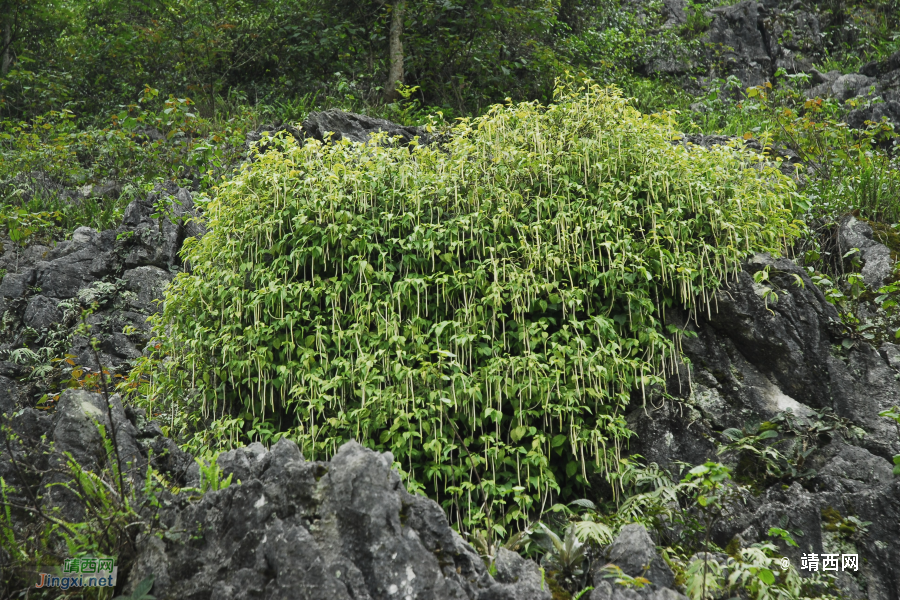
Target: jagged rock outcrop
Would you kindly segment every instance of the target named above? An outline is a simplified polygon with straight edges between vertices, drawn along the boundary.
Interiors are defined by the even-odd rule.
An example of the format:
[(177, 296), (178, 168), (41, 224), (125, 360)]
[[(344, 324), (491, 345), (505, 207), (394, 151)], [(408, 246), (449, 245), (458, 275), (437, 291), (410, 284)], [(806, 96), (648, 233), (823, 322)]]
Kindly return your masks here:
[[(503, 548), (497, 549), (492, 576), (477, 553), (451, 528), (441, 507), (431, 500), (407, 493), (392, 465), (392, 458), (349, 441), (329, 462), (306, 461), (295, 444), (282, 439), (269, 450), (257, 443), (219, 455), (217, 462), (221, 478), (232, 477), (229, 486), (197, 496), (201, 480), (197, 462), (162, 435), (158, 427), (139, 411), (123, 408), (117, 396), (112, 397), (110, 411), (102, 394), (70, 389), (64, 393), (53, 416), (28, 407), (2, 419), (16, 435), (9, 437), (15, 461), (0, 461), (0, 477), (16, 488), (9, 501), (26, 508), (35, 497), (45, 511), (55, 506), (70, 520), (79, 520), (85, 508), (78, 498), (60, 484), (70, 480), (64, 458), (68, 454), (84, 469), (94, 470), (111, 460), (97, 426), (102, 424), (109, 435), (115, 429), (119, 455), (125, 469), (126, 485), (140, 494), (148, 463), (186, 488), (178, 496), (157, 488), (157, 502), (148, 503), (148, 520), (157, 523), (152, 530), (138, 538), (131, 568), (121, 573), (124, 592), (131, 593), (139, 582), (152, 575), (155, 579), (153, 594), (162, 599), (223, 598), (393, 598), (499, 600), (550, 600), (549, 587), (537, 564)], [(685, 600), (673, 587), (674, 577), (642, 525), (626, 525), (606, 553), (606, 559), (628, 575), (645, 577), (652, 583), (638, 594), (644, 600)], [(600, 561), (594, 563), (594, 600), (623, 598), (617, 586), (610, 588)], [(34, 524), (34, 518), (19, 510), (12, 512), (23, 533)]]
[[(683, 339), (683, 349), (690, 362), (671, 378), (668, 391), (678, 399), (636, 409), (628, 418), (637, 435), (630, 450), (662, 465), (674, 467), (676, 459), (694, 464), (722, 458), (716, 448), (726, 441), (721, 431), (782, 419), (784, 435), (778, 448), (790, 457), (797, 472), (783, 485), (771, 481), (759, 496), (748, 495), (717, 528), (715, 541), (723, 548), (736, 536), (746, 543), (765, 539), (770, 526), (802, 531), (797, 548), (782, 546), (781, 551), (799, 567), (802, 553), (859, 552), (860, 571), (842, 573), (840, 583), (849, 596), (896, 600), (900, 586), (900, 552), (893, 542), (900, 533), (900, 482), (891, 475), (891, 457), (900, 452), (900, 439), (893, 423), (877, 414), (900, 403), (900, 387), (895, 348), (886, 342), (877, 349), (842, 324), (835, 309), (800, 267), (788, 260), (758, 254), (748, 261), (736, 279), (718, 293), (708, 313), (692, 315), (669, 313), (670, 321), (697, 336)], [(752, 275), (768, 268), (770, 283), (757, 283)], [(872, 523), (863, 529), (852, 524), (851, 517)], [(766, 289), (776, 292), (777, 301)]]
[[(432, 500), (406, 492), (388, 454), (379, 454), (350, 441), (328, 462), (305, 461), (295, 443), (282, 439), (268, 451), (258, 443), (226, 453), (217, 458), (223, 477), (232, 476), (232, 485), (191, 499), (198, 490), (190, 488), (176, 496), (161, 488), (155, 491), (157, 502), (146, 504), (148, 521), (158, 524), (137, 540), (138, 552), (130, 571), (121, 573), (128, 594), (147, 576), (155, 576), (154, 595), (163, 599), (223, 598), (310, 598), (390, 598), (508, 600), (550, 600), (551, 595), (537, 564), (505, 549), (496, 556), (496, 577), (491, 576), (480, 556), (451, 529), (442, 508)], [(12, 449), (0, 463), (0, 477), (17, 490), (8, 497), (18, 507), (29, 507), (34, 500), (46, 511), (55, 506), (68, 521), (82, 519), (85, 505), (63, 484), (72, 479), (66, 463), (68, 455), (83, 469), (94, 470), (114, 459), (106, 449), (97, 425), (102, 425), (110, 437), (113, 430), (128, 487), (141, 495), (148, 463), (189, 487), (201, 484), (196, 462), (176, 447), (140, 412), (124, 410), (117, 396), (110, 399), (110, 410), (103, 395), (79, 390), (65, 391), (52, 417), (29, 407), (2, 419), (14, 433), (7, 440)], [(14, 510), (20, 535), (26, 535), (36, 519), (25, 510)], [(0, 551), (0, 571), (5, 568), (5, 555)]]
[(856, 109), (850, 112), (846, 118), (846, 122), (851, 128), (858, 129), (865, 129), (868, 122), (877, 123), (886, 120), (894, 125), (895, 131), (900, 129), (900, 102), (892, 100), (886, 102), (877, 104), (864, 108)]
[(888, 278), (893, 274), (895, 265), (890, 249), (873, 239), (873, 230), (868, 224), (858, 220), (850, 214), (841, 219), (838, 230), (838, 252), (843, 257), (857, 249), (859, 254), (857, 258), (862, 265), (861, 272), (864, 282), (871, 290), (877, 290), (883, 286)]
[(324, 140), (328, 137), (335, 142), (345, 139), (355, 142), (367, 142), (372, 134), (379, 132), (386, 132), (389, 137), (399, 137), (402, 143), (407, 144), (418, 138), (423, 142), (427, 142), (428, 134), (422, 127), (416, 127), (402, 126), (389, 121), (334, 109), (321, 112), (313, 112), (302, 122), (302, 129), (308, 135), (319, 140)]
[(179, 253), (184, 240), (189, 237), (201, 237), (205, 232), (205, 227), (198, 216), (191, 194), (187, 189), (171, 186), (151, 193), (130, 203), (124, 213), (121, 227), (117, 230), (117, 237), (124, 235), (127, 242), (123, 247), (124, 268), (131, 269), (147, 265), (177, 271), (182, 265)]
[[(851, 110), (845, 119), (849, 126), (859, 129), (865, 128), (867, 121), (878, 122), (885, 118), (900, 131), (900, 51), (881, 61), (868, 62), (856, 73), (842, 73), (836, 70), (820, 73), (813, 65), (825, 55), (825, 30), (831, 27), (833, 36), (841, 29), (841, 24), (831, 22), (837, 15), (804, 7), (799, 3), (790, 4), (774, 1), (743, 0), (735, 4), (714, 8), (704, 13), (711, 21), (701, 43), (707, 50), (706, 57), (699, 61), (682, 51), (663, 57), (649, 54), (644, 70), (649, 74), (683, 75), (695, 72), (701, 65), (708, 78), (735, 76), (744, 88), (772, 81), (777, 69), (784, 69), (788, 74), (806, 73), (810, 75), (810, 86), (806, 93), (809, 98), (836, 98), (840, 103), (856, 98), (863, 100), (862, 105)], [(686, 22), (686, 4), (673, 0), (662, 5), (668, 28)]]
[(397, 473), (391, 470), (392, 456), (375, 453), (354, 442), (346, 443), (329, 462), (306, 461), (295, 444), (282, 439), (268, 452), (259, 445), (226, 453), (218, 460), (222, 470), (240, 482), (221, 490), (207, 493), (200, 501), (162, 515), (172, 533), (160, 538), (146, 538), (129, 580), (134, 584), (152, 573), (157, 578), (153, 593), (160, 598), (299, 598), (345, 598), (550, 599), (549, 590), (541, 590), (541, 575), (536, 564), (511, 553), (503, 555), (494, 580), (478, 555), (451, 529), (442, 509), (434, 501), (407, 493)]
[[(14, 378), (25, 374), (43, 354), (42, 348), (52, 349), (54, 354), (70, 353), (78, 365), (97, 371), (96, 360), (86, 338), (74, 333), (82, 308), (97, 302), (99, 308), (86, 320), (101, 343), (99, 357), (104, 367), (118, 374), (129, 368), (129, 362), (139, 357), (149, 338), (148, 315), (158, 311), (163, 288), (183, 266), (178, 255), (185, 238), (202, 235), (204, 230), (188, 190), (169, 184), (133, 202), (126, 209), (122, 225), (116, 229), (99, 232), (87, 227), (79, 227), (69, 240), (61, 241), (53, 247), (33, 244), (23, 249), (11, 242), (4, 242), (0, 265), (6, 272), (0, 284), (0, 361)], [(42, 391), (36, 382), (17, 382), (0, 389), (1, 402), (32, 406), (26, 399)], [(22, 347), (36, 353), (30, 360), (21, 352)]]
[[(736, 76), (744, 87), (759, 85), (771, 79), (777, 69), (784, 68), (788, 73), (807, 72), (812, 68), (814, 60), (821, 56), (825, 46), (819, 15), (796, 6), (784, 7), (748, 0), (744, 0), (732, 5), (713, 8), (704, 14), (711, 22), (701, 41), (706, 53), (705, 62), (711, 76), (718, 77)], [(689, 57), (683, 54), (663, 60), (652, 59), (646, 69), (649, 73), (684, 74), (696, 70), (697, 64)], [(686, 3), (669, 2), (664, 4), (664, 12), (667, 27), (687, 22)]]
[(885, 59), (868, 63), (862, 67), (858, 73), (842, 74), (837, 71), (832, 71), (823, 74), (813, 70), (814, 86), (807, 91), (807, 96), (811, 98), (820, 97), (833, 97), (842, 102), (855, 98), (864, 100), (863, 105), (850, 111), (845, 121), (852, 127), (859, 129), (866, 128), (866, 121), (879, 122), (884, 119), (893, 124), (896, 130), (900, 130), (900, 51)]
[[(674, 574), (658, 552), (655, 544), (644, 526), (640, 524), (631, 524), (623, 527), (614, 541), (606, 550), (605, 557), (610, 562), (596, 561), (591, 572), (593, 589), (588, 600), (686, 600), (685, 596), (674, 590)], [(635, 578), (641, 577), (649, 581), (649, 585), (633, 590), (614, 583), (617, 572), (613, 569), (618, 569), (626, 575)]]
[(769, 35), (761, 23), (765, 8), (753, 0), (744, 0), (734, 5), (713, 9), (710, 13), (715, 17), (706, 36), (706, 41), (719, 55), (724, 73), (738, 77), (745, 87), (759, 85), (767, 80), (774, 71), (774, 61), (769, 43)]

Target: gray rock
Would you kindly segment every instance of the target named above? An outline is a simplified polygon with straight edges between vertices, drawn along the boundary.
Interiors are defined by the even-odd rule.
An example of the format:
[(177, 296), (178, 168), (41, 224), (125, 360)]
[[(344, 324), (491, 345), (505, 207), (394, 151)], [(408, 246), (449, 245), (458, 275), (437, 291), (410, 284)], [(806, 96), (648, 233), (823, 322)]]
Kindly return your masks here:
[[(824, 55), (825, 41), (819, 16), (814, 12), (800, 9), (799, 5), (792, 5), (789, 10), (784, 10), (776, 3), (745, 0), (730, 6), (722, 6), (711, 9), (705, 15), (713, 19), (703, 39), (704, 44), (708, 51), (707, 61), (710, 66), (710, 77), (724, 77), (730, 75), (737, 77), (744, 87), (757, 86), (771, 79), (777, 69), (782, 68), (791, 74), (814, 71), (813, 64)], [(832, 93), (830, 88), (816, 88), (820, 95)]]
[(355, 142), (367, 142), (372, 134), (378, 132), (386, 132), (391, 137), (399, 136), (401, 143), (408, 144), (418, 137), (421, 143), (426, 143), (429, 137), (423, 128), (402, 126), (385, 120), (342, 111), (335, 109), (330, 109), (325, 111), (311, 113), (302, 124), (304, 134), (321, 141), (325, 139), (330, 134), (330, 140), (337, 141), (345, 139)]
[(12, 413), (16, 408), (16, 399), (18, 390), (15, 382), (11, 379), (4, 376), (0, 376), (0, 413), (5, 414)]
[(686, 10), (688, 6), (687, 0), (663, 0), (663, 12), (666, 19), (664, 26), (669, 27), (686, 23), (688, 16)]
[[(75, 460), (84, 467), (101, 465), (112, 458), (107, 457), (98, 425), (104, 426), (107, 437), (111, 437), (110, 411), (102, 394), (76, 389), (67, 389), (61, 395), (56, 410), (52, 435), (56, 453), (70, 453)], [(126, 416), (118, 395), (112, 395), (110, 399), (112, 419), (116, 432), (119, 458), (122, 462), (123, 472), (130, 473), (135, 482), (142, 483), (146, 461), (136, 441), (137, 432), (130, 420)]]
[(860, 74), (855, 73), (840, 76), (831, 86), (831, 93), (833, 97), (842, 102), (849, 99), (862, 95), (869, 91), (869, 88), (876, 83), (874, 79)]
[[(803, 531), (796, 549), (779, 542), (780, 551), (798, 566), (802, 552), (833, 552), (838, 540), (823, 520), (823, 511), (836, 510), (842, 515), (872, 522), (866, 535), (853, 542), (867, 571), (845, 576), (839, 583), (846, 597), (897, 598), (877, 590), (900, 590), (900, 581), (893, 566), (900, 558), (891, 541), (900, 533), (900, 485), (892, 473), (890, 457), (900, 452), (897, 430), (891, 421), (877, 416), (879, 411), (900, 404), (900, 385), (890, 361), (896, 351), (893, 345), (883, 344), (880, 352), (862, 342), (836, 356), (831, 347), (840, 344), (844, 334), (836, 312), (802, 269), (788, 260), (758, 254), (747, 261), (738, 277), (718, 293), (708, 313), (689, 320), (685, 314), (669, 313), (670, 322), (697, 333), (697, 338), (684, 338), (682, 347), (692, 364), (681, 366), (669, 379), (669, 393), (682, 400), (634, 410), (627, 418), (637, 435), (629, 449), (652, 461), (674, 468), (672, 456), (684, 457), (691, 463), (728, 459), (716, 453), (722, 429), (771, 420), (790, 409), (800, 429), (817, 427), (817, 411), (829, 409), (868, 433), (861, 439), (835, 429), (812, 440), (820, 445), (797, 469), (810, 470), (802, 485), (795, 481), (786, 489), (775, 483), (759, 497), (749, 494), (733, 507), (712, 537), (723, 548), (736, 536), (748, 543), (766, 539), (771, 526)], [(751, 274), (766, 268), (779, 299), (766, 303)], [(848, 227), (845, 238), (856, 243), (868, 240), (862, 227)], [(790, 434), (784, 434), (782, 444), (794, 443)]]
[[(900, 481), (890, 474), (890, 463), (885, 459), (836, 440), (815, 461), (821, 468), (809, 486), (802, 486), (795, 482), (786, 491), (777, 486), (769, 489), (760, 498), (748, 498), (747, 504), (731, 514), (719, 534), (719, 539), (729, 539), (735, 535), (743, 539), (759, 539), (772, 527), (782, 527), (787, 522), (789, 530), (802, 530), (804, 535), (795, 537), (798, 548), (779, 543), (779, 551), (794, 564), (799, 565), (801, 555), (807, 553), (859, 553), (861, 567), (859, 572), (846, 571), (837, 583), (845, 598), (896, 598), (892, 590), (898, 590), (897, 576), (892, 566), (900, 555), (892, 541), (900, 532), (897, 520), (900, 515)], [(833, 519), (835, 515), (848, 525), (847, 516), (872, 522), (865, 532), (850, 536), (841, 535)]]
[(41, 295), (30, 298), (25, 311), (24, 319), (24, 323), (28, 326), (38, 330), (49, 328), (61, 322), (63, 316), (62, 312), (58, 307), (56, 301)]
[(188, 482), (188, 470), (197, 464), (192, 456), (180, 448), (170, 439), (164, 436), (157, 423), (149, 423), (139, 431), (138, 443), (146, 450), (151, 465), (160, 472), (168, 476), (178, 485), (185, 487), (195, 487), (199, 482), (199, 470), (195, 481)]
[(117, 364), (123, 361), (120, 359), (129, 360), (133, 360), (139, 358), (142, 354), (131, 339), (121, 332), (114, 332), (101, 341), (101, 350), (107, 355), (121, 360), (112, 360)]
[(38, 262), (36, 266), (37, 270), (37, 286), (45, 296), (63, 299), (75, 297), (79, 290), (111, 273), (114, 267), (111, 238), (87, 227), (79, 227), (70, 241), (62, 242), (50, 253), (50, 260)]
[(512, 599), (525, 598), (532, 598), (536, 600), (544, 598), (549, 600), (551, 596), (548, 585), (540, 585), (543, 578), (539, 567), (534, 561), (528, 560), (516, 553), (501, 547), (497, 552), (494, 563), (496, 571), (495, 579), (498, 583), (507, 585), (492, 586), (491, 593), (483, 592), (479, 595), (480, 599), (496, 598), (498, 599), (507, 597)]
[(5, 298), (16, 298), (24, 296), (28, 293), (28, 288), (34, 285), (36, 272), (32, 269), (26, 269), (18, 273), (7, 273), (0, 284), (0, 297)]
[[(52, 428), (53, 452), (51, 463), (54, 469), (43, 476), (42, 485), (46, 490), (43, 499), (44, 506), (57, 506), (69, 520), (81, 519), (84, 509), (83, 504), (72, 492), (59, 484), (72, 481), (67, 474), (68, 456), (84, 469), (95, 470), (113, 461), (119, 460), (125, 480), (131, 485), (141, 487), (144, 482), (147, 462), (143, 451), (137, 440), (137, 433), (132, 423), (127, 419), (118, 395), (110, 397), (112, 420), (115, 430), (114, 438), (110, 420), (110, 411), (102, 394), (91, 393), (84, 390), (68, 389), (62, 393), (56, 411)], [(107, 439), (116, 440), (118, 460), (115, 454), (108, 456), (99, 425), (103, 427)]]
[(834, 83), (842, 74), (838, 69), (834, 69), (825, 73), (821, 73), (816, 69), (811, 69), (812, 81), (815, 84), (819, 84), (826, 83), (830, 85)]
[[(220, 458), (220, 467), (241, 481), (163, 517), (163, 521), (180, 524), (161, 542), (143, 544), (125, 590), (152, 573), (157, 577), (153, 592), (159, 598), (215, 597), (220, 598), (449, 598), (490, 600), (551, 597), (535, 587), (541, 583), (537, 566), (516, 556), (502, 555), (499, 567), (503, 580), (494, 581), (475, 552), (451, 529), (440, 506), (425, 498), (408, 495), (391, 465), (393, 459), (350, 442), (342, 446), (330, 463), (306, 462), (294, 443), (281, 439), (268, 453), (257, 446), (228, 453)], [(178, 531), (203, 531), (200, 537), (181, 535)]]
[[(861, 67), (860, 72), (826, 78), (813, 69), (813, 82), (817, 84), (807, 92), (807, 97), (834, 97), (841, 101), (856, 97), (865, 97), (871, 100), (879, 98), (884, 102), (871, 103), (861, 108), (851, 110), (845, 119), (849, 126), (856, 129), (865, 129), (867, 121), (879, 122), (885, 119), (894, 125), (895, 129), (900, 128), (900, 51), (882, 61), (871, 62)], [(829, 72), (829, 76), (836, 72)]]
[(649, 75), (665, 75), (674, 76), (683, 75), (692, 72), (696, 67), (695, 63), (684, 56), (672, 55), (654, 59), (646, 66), (646, 73)]
[(823, 55), (824, 41), (818, 14), (801, 10), (792, 10), (784, 11), (772, 8), (770, 17), (765, 19), (761, 23), (765, 30), (768, 41), (770, 55), (775, 59), (775, 69), (783, 68), (789, 73), (808, 72), (812, 70), (815, 60)]
[[(784, 259), (774, 260), (766, 255), (757, 255), (748, 261), (739, 278), (716, 295), (717, 313), (712, 313), (698, 328), (699, 338), (684, 341), (684, 347), (693, 364), (694, 375), (682, 374), (670, 383), (690, 396), (688, 403), (703, 413), (714, 428), (742, 427), (748, 422), (769, 420), (788, 409), (801, 416), (827, 407), (865, 428), (870, 433), (859, 443), (874, 452), (887, 454), (900, 449), (896, 434), (876, 413), (900, 402), (900, 388), (892, 370), (868, 344), (852, 347), (845, 362), (832, 355), (832, 345), (843, 339), (836, 310), (808, 278), (804, 270)], [(779, 291), (777, 302), (767, 302), (761, 297), (751, 273), (770, 268), (770, 278)], [(669, 432), (674, 436), (692, 436), (689, 432), (676, 427)], [(687, 384), (688, 380), (698, 382), (692, 389)], [(692, 445), (685, 440), (679, 444)]]
[[(886, 103), (900, 103), (900, 69), (897, 69), (887, 74), (882, 76), (878, 80), (877, 93)], [(891, 105), (891, 114), (895, 113), (894, 105)]]
[(108, 181), (101, 184), (90, 186), (90, 190), (87, 195), (90, 197), (100, 197), (119, 198), (124, 187), (121, 182), (112, 181)]
[(263, 468), (263, 462), (267, 455), (265, 447), (257, 441), (250, 445), (222, 453), (217, 457), (217, 464), (224, 476), (233, 475), (233, 481), (237, 483), (250, 480), (259, 477)]
[(821, 487), (826, 488), (830, 491), (852, 494), (861, 494), (868, 490), (883, 488), (890, 485), (893, 480), (892, 465), (884, 459), (873, 454), (867, 450), (835, 439), (829, 446), (824, 449), (820, 461), (825, 465), (820, 467), (816, 474), (817, 481)]
[(134, 293), (136, 297), (128, 303), (136, 310), (146, 314), (157, 313), (161, 311), (161, 304), (156, 300), (162, 300), (164, 287), (173, 279), (172, 274), (158, 267), (148, 265), (126, 271), (122, 276), (126, 283), (126, 289)]
[(739, 78), (745, 87), (760, 85), (766, 81), (774, 71), (774, 61), (771, 56), (767, 38), (763, 36), (765, 31), (759, 24), (765, 8), (753, 0), (743, 0), (735, 5), (712, 9), (709, 13), (714, 17), (703, 42), (718, 53), (724, 63), (726, 72)]
[(852, 216), (848, 216), (841, 220), (838, 233), (839, 249), (842, 256), (854, 248), (860, 249), (860, 256), (863, 266), (861, 273), (865, 283), (871, 290), (876, 290), (884, 285), (884, 281), (893, 273), (894, 263), (889, 249), (873, 239), (873, 232), (870, 226)]
[(173, 184), (158, 187), (155, 191), (130, 203), (124, 212), (122, 226), (116, 230), (122, 241), (125, 268), (132, 268), (149, 265), (170, 269), (180, 267), (182, 263), (179, 254), (184, 240), (189, 237), (200, 237), (206, 232), (199, 213), (194, 204), (190, 192)]
[(192, 461), (192, 464), (188, 465), (186, 470), (184, 479), (186, 487), (195, 488), (201, 488), (202, 482), (202, 477), (200, 469), (200, 463), (197, 461)]
[[(624, 573), (633, 577), (644, 577), (660, 587), (671, 587), (674, 583), (674, 574), (656, 550), (656, 546), (643, 525), (639, 524), (631, 524), (623, 527), (607, 552), (609, 562), (621, 568)], [(598, 572), (594, 571), (594, 584), (599, 583)]]
[(842, 74), (838, 70), (833, 70), (826, 73), (822, 73), (815, 69), (811, 69), (812, 79), (813, 86), (805, 92), (806, 97), (811, 99), (818, 98), (830, 98), (832, 94), (832, 87), (834, 83)]
[(863, 75), (874, 78), (879, 78), (893, 71), (900, 70), (900, 50), (886, 59), (881, 61), (872, 61), (862, 66), (859, 71)]
[(613, 584), (608, 581), (602, 581), (595, 583), (594, 588), (589, 596), (589, 600), (687, 600), (684, 595), (670, 588), (654, 589), (649, 588), (637, 589), (630, 589), (617, 585)]
[(890, 342), (886, 342), (878, 349), (881, 356), (886, 360), (890, 367), (896, 370), (900, 370), (900, 347)]
[(855, 109), (848, 114), (846, 118), (846, 122), (851, 128), (860, 129), (866, 129), (866, 121), (880, 122), (884, 119), (893, 124), (896, 130), (900, 130), (900, 102), (894, 100), (886, 102), (872, 105), (866, 108)]
[(613, 600), (613, 595), (614, 591), (612, 585), (607, 581), (594, 582), (594, 589), (590, 592), (589, 600)]

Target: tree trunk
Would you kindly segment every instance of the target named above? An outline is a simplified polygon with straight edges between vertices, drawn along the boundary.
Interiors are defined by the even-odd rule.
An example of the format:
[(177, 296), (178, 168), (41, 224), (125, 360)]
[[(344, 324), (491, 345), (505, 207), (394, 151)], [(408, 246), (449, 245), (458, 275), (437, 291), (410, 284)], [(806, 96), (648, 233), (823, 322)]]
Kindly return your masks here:
[(11, 20), (8, 15), (4, 21), (3, 32), (3, 39), (2, 46), (3, 50), (2, 55), (2, 65), (0, 65), (0, 75), (5, 76), (7, 75), (11, 61), (11, 49), (12, 27)]
[(398, 99), (397, 85), (403, 82), (404, 72), (404, 63), (403, 48), (401, 38), (404, 16), (406, 5), (406, 0), (397, 0), (393, 6), (391, 25), (389, 35), (389, 72), (384, 94), (385, 101), (392, 101)]

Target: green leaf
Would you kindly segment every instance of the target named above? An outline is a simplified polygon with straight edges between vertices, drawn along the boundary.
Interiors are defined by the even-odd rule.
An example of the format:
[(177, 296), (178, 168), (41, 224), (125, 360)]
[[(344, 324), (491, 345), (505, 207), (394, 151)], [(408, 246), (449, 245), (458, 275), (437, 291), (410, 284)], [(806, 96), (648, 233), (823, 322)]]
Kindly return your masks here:
[(728, 428), (723, 431), (722, 434), (733, 441), (743, 438), (743, 433), (741, 430), (734, 428)]
[(587, 499), (576, 499), (569, 503), (569, 505), (573, 505), (577, 506), (591, 510), (596, 510), (596, 505), (591, 501)]
[(140, 582), (135, 588), (133, 596), (137, 598), (141, 598), (147, 594), (153, 586), (155, 577), (153, 574), (151, 574)]
[(773, 585), (775, 581), (774, 573), (770, 570), (765, 568), (759, 569), (758, 576), (762, 582), (768, 585)]

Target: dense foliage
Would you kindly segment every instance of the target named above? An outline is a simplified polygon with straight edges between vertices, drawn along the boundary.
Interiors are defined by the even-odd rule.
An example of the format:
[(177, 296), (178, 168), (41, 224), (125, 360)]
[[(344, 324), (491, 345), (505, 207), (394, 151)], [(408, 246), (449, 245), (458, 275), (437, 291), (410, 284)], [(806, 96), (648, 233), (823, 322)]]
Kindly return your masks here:
[(670, 143), (674, 132), (666, 118), (643, 117), (616, 93), (594, 86), (577, 92), (559, 89), (556, 105), (529, 103), (493, 107), (485, 116), (456, 125), (444, 144), (409, 149), (389, 144), (295, 145), (286, 139), (281, 150), (267, 152), (218, 189), (207, 209), (210, 232), (185, 250), (192, 272), (180, 274), (167, 291), (164, 315), (157, 323), (164, 354), (178, 357), (157, 375), (164, 396), (177, 403), (193, 388), (198, 396), (178, 411), (240, 415), (258, 430), (290, 431), (309, 457), (325, 457), (349, 437), (392, 453), (413, 487), (426, 487), (465, 521), (477, 514), (505, 515), (504, 521), (523, 517), (549, 495), (572, 496), (595, 473), (614, 472), (627, 431), (621, 414), (632, 396), (657, 382), (677, 348), (662, 326), (666, 306), (701, 307), (749, 251), (778, 251), (795, 232), (790, 209), (794, 183), (756, 156), (732, 149), (690, 149)]
[[(192, 97), (206, 117), (225, 109), (222, 100), (266, 105), (312, 94), (323, 99), (331, 95), (371, 103), (381, 99), (389, 68), (388, 37), (395, 1), (227, 0), (216, 2), (197, 0), (63, 0), (51, 3), (5, 0), (0, 3), (0, 29), (8, 28), (9, 38), (1, 40), (0, 118), (27, 118), (66, 108), (87, 119), (104, 116), (131, 102), (145, 84), (177, 97)], [(699, 39), (710, 21), (705, 11), (730, 2), (703, 0), (688, 2), (687, 23), (667, 27), (664, 4), (654, 0), (634, 4), (615, 0), (526, 0), (513, 3), (496, 0), (421, 0), (404, 3), (402, 39), (406, 85), (418, 86), (422, 102), (461, 114), (476, 113), (505, 98), (549, 100), (555, 78), (566, 69), (581, 70), (602, 81), (634, 84), (639, 96), (643, 84), (631, 76), (657, 57), (690, 56), (695, 63), (706, 50)], [(894, 31), (898, 0), (831, 0), (819, 10), (828, 45), (829, 68), (856, 66), (898, 47)], [(654, 99), (658, 105), (670, 103), (672, 97)]]
[[(192, 96), (209, 114), (215, 111), (218, 95), (232, 95), (252, 101), (293, 96), (288, 90), (323, 93), (338, 88), (367, 102), (380, 98), (388, 67), (387, 36), (394, 4), (382, 0), (325, 2), (318, 0), (287, 2), (281, 0), (206, 2), (194, 0), (143, 2), (130, 0), (66, 1), (43, 8), (24, 0), (8, 0), (3, 5), (17, 10), (17, 35), (11, 46), (17, 59), (2, 85), (5, 97), (0, 109), (2, 116), (34, 114), (65, 107), (93, 113), (123, 103), (148, 82), (168, 93)], [(495, 0), (413, 1), (404, 12), (405, 82), (426, 89), (428, 100), (468, 112), (510, 94), (522, 96), (549, 95), (557, 61), (551, 45), (560, 28), (558, 3), (548, 0), (530, 0), (513, 5)]]

